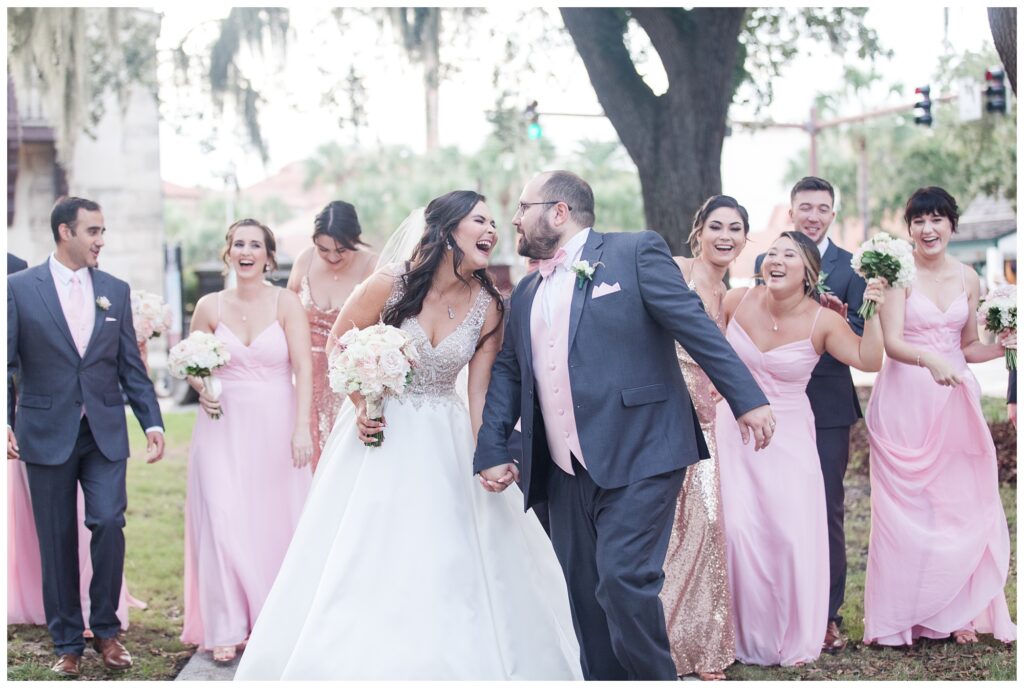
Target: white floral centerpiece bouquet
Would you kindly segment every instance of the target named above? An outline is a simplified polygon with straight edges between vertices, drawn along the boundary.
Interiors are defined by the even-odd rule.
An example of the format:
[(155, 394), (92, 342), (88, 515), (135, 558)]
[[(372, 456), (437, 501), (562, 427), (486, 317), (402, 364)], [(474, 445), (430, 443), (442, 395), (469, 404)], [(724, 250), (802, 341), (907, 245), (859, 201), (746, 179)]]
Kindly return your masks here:
[(151, 338), (155, 338), (168, 331), (171, 325), (172, 317), (170, 306), (164, 303), (159, 295), (142, 290), (131, 292), (131, 302), (133, 321), (137, 342), (142, 343)]
[[(1003, 285), (992, 290), (979, 305), (978, 316), (984, 323), (984, 327), (994, 334), (1015, 333), (1017, 309), (1016, 300), (1016, 288), (1012, 285)], [(1007, 370), (1016, 370), (1016, 349), (1004, 348)]]
[[(909, 242), (882, 231), (864, 242), (854, 254), (851, 263), (855, 272), (867, 281), (873, 278), (884, 278), (888, 283), (888, 287), (906, 288), (913, 282), (916, 272), (913, 256), (913, 248)], [(877, 305), (872, 301), (864, 301), (857, 313), (866, 320), (874, 315)]]
[[(173, 347), (169, 352), (168, 365), (171, 375), (179, 379), (184, 379), (190, 375), (200, 378), (207, 394), (214, 400), (218, 399), (222, 390), (220, 382), (213, 375), (213, 371), (230, 361), (230, 353), (221, 341), (213, 334), (197, 330)], [(215, 420), (220, 418), (220, 414), (210, 416)]]
[[(362, 329), (352, 328), (339, 339), (339, 350), (331, 357), (328, 375), (331, 388), (338, 394), (361, 393), (366, 401), (367, 417), (372, 420), (379, 420), (383, 415), (383, 407), (388, 398), (401, 396), (412, 378), (414, 368), (419, 360), (419, 354), (409, 336), (403, 330), (381, 323)], [(375, 435), (375, 441), (367, 446), (380, 447), (383, 441), (383, 430)]]

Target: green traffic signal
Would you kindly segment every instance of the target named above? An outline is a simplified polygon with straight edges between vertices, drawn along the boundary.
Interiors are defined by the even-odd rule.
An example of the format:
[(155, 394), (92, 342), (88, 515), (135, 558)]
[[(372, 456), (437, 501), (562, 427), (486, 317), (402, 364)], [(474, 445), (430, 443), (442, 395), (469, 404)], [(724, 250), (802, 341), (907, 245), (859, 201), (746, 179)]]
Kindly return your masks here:
[(533, 122), (528, 125), (527, 132), (528, 138), (531, 140), (539, 140), (542, 136), (542, 128), (540, 124), (536, 122)]

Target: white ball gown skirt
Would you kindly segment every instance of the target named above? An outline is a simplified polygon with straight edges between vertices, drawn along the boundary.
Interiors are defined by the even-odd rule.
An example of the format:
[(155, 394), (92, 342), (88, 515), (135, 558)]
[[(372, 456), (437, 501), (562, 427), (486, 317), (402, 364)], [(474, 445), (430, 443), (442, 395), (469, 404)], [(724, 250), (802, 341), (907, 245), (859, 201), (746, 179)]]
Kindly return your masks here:
[(485, 492), (472, 472), (473, 441), (467, 408), (454, 396), (440, 398), (420, 396), (391, 400), (385, 410), (387, 426), (382, 447), (365, 448), (355, 434), (353, 406), (346, 400), (324, 449), (311, 492), (280, 572), (252, 633), (235, 679), (361, 679), (426, 680), (580, 679), (579, 652), (572, 625), (565, 582), (551, 545), (534, 514), (522, 512), (522, 493), (514, 486), (499, 494)]

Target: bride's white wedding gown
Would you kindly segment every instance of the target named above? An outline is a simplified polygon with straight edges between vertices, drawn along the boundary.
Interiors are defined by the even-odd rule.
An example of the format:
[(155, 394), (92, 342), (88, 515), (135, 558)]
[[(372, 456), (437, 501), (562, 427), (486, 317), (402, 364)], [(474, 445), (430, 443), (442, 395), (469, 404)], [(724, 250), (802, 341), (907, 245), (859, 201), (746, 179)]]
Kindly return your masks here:
[[(533, 513), (522, 513), (522, 495), (516, 486), (498, 494), (484, 492), (472, 472), (473, 438), (468, 410), (455, 391), (456, 376), (472, 357), (491, 298), (482, 288), (466, 320), (434, 349), (414, 316), (401, 326), (413, 337), (422, 359), (405, 396), (387, 402), (385, 439), (381, 448), (366, 448), (357, 438), (352, 404), (346, 401), (326, 445), (295, 535), (241, 660), (235, 679), (540, 679), (565, 680), (582, 678), (564, 578), (548, 539)], [(391, 299), (396, 299), (402, 283), (398, 279)]]

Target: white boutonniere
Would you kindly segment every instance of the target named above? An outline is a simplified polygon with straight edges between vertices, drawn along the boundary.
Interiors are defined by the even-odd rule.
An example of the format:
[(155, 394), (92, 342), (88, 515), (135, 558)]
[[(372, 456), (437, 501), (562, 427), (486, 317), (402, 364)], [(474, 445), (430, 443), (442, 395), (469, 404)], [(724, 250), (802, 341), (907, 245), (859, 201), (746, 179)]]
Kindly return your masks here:
[(576, 274), (577, 289), (582, 289), (587, 281), (592, 281), (597, 267), (604, 265), (600, 261), (591, 266), (589, 261), (583, 260), (574, 262), (569, 269)]
[(111, 303), (109, 299), (105, 296), (101, 296), (96, 299), (96, 304), (100, 309), (104, 311), (108, 311), (111, 307)]

